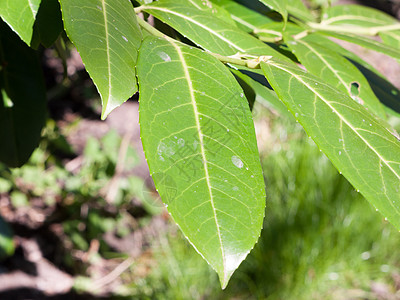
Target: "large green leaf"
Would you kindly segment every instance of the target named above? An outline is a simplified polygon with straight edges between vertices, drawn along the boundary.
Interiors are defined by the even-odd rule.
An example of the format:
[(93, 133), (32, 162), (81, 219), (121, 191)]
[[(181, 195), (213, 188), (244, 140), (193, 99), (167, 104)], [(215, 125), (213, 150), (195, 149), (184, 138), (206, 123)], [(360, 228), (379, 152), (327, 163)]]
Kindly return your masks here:
[(231, 14), (231, 18), (236, 22), (239, 28), (247, 32), (254, 32), (258, 28), (263, 25), (273, 21), (269, 18), (234, 1), (230, 0), (213, 0), (213, 2), (224, 8)]
[[(285, 41), (299, 60), (307, 69), (310, 72), (333, 86), (346, 93), (359, 103), (364, 105), (374, 113), (385, 119), (386, 115), (382, 105), (376, 97), (369, 84), (363, 75), (353, 64), (336, 52), (317, 44), (307, 40), (307, 37), (300, 39), (294, 39), (289, 35), (285, 35)], [(354, 94), (352, 90), (353, 83), (358, 85), (358, 93)]]
[(0, 66), (3, 66), (0, 70), (0, 139), (1, 143), (0, 152), (0, 160), (11, 167), (18, 167), (22, 165), (27, 161), (39, 142), (42, 128), (45, 122), (46, 108), (46, 96), (44, 83), (40, 65), (35, 51), (30, 48), (4, 23), (0, 19)]
[(260, 0), (263, 4), (276, 11), (280, 13), (283, 18), (283, 19), (286, 23), (288, 16), (288, 12), (286, 8), (287, 4), (286, 3), (287, 0)]
[(226, 286), (231, 275), (253, 247), (259, 236), (263, 221), (265, 202), (264, 183), (258, 153), (252, 119), (248, 104), (243, 92), (228, 69), (212, 56), (197, 49), (188, 47), (177, 42), (154, 38), (146, 38), (141, 47), (137, 66), (140, 91), (140, 121), (142, 142), (150, 170), (156, 186), (172, 217), (195, 248), (219, 274), (222, 287)]
[(94, 82), (101, 96), (103, 105), (102, 118), (104, 119), (112, 110), (120, 105), (133, 95), (137, 90), (135, 71), (137, 53), (142, 37), (136, 18), (133, 6), (129, 1), (95, 0), (88, 0), (84, 2), (77, 0), (60, 0), (65, 29), (69, 37), (78, 49), (87, 70)]
[(380, 121), (373, 116), (363, 107), (359, 105), (344, 93), (338, 91), (314, 76), (297, 67), (271, 60), (261, 65), (268, 80), (280, 98), (292, 112), (309, 135), (329, 158), (340, 172), (398, 229), (400, 229), (400, 141), (384, 127)]
[(233, 55), (239, 52), (257, 56), (266, 55), (271, 55), (283, 59), (287, 58), (256, 38), (237, 28), (221, 20), (215, 18), (211, 15), (200, 10), (186, 0), (160, 0), (143, 7), (145, 11), (153, 15), (169, 25), (201, 47), (209, 51), (223, 55)]
[(26, 44), (30, 45), (32, 37), (33, 31), (33, 27), (39, 7), (41, 0), (0, 0), (0, 16), (20, 37)]

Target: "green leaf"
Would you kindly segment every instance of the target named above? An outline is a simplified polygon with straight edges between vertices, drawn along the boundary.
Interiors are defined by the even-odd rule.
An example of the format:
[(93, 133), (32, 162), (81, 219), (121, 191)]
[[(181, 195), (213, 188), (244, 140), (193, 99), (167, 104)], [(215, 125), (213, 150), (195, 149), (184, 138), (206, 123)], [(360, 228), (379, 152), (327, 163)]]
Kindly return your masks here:
[(33, 31), (33, 27), (39, 7), (41, 0), (2, 0), (0, 3), (0, 16), (19, 36), (27, 45), (30, 45), (32, 37)]
[(351, 183), (359, 191), (398, 229), (400, 229), (400, 141), (384, 127), (380, 121), (369, 113), (365, 108), (359, 105), (344, 93), (339, 92), (316, 77), (295, 66), (271, 60), (266, 63), (262, 63), (261, 66), (268, 80), (280, 98), (292, 112), (308, 134), (333, 163), (336, 167)]
[[(254, 101), (256, 101), (260, 103), (264, 106), (270, 109), (274, 110), (287, 117), (293, 119), (293, 117), (288, 111), (286, 107), (280, 100), (272, 89), (266, 87), (266, 86), (249, 77), (257, 74), (251, 74), (243, 70), (242, 71), (231, 69), (231, 71), (235, 76), (238, 81), (241, 84), (242, 88), (245, 83), (248, 89), (251, 89), (255, 97)], [(247, 73), (245, 74), (241, 72)], [(248, 98), (247, 93), (246, 96)]]
[(15, 246), (13, 240), (13, 234), (10, 228), (6, 222), (0, 217), (0, 261), (9, 256), (11, 256), (14, 252)]
[(262, 225), (265, 205), (264, 183), (260, 164), (252, 119), (248, 104), (240, 87), (226, 67), (209, 54), (173, 41), (153, 38), (146, 38), (141, 47), (137, 66), (140, 91), (140, 120), (142, 141), (149, 167), (157, 188), (170, 213), (185, 235), (195, 248), (218, 273), (223, 289), (227, 284), (229, 279), (234, 271), (245, 258), (258, 239)]
[(31, 45), (33, 48), (37, 48), (41, 44), (46, 47), (51, 47), (61, 33), (63, 29), (62, 17), (59, 2), (56, 0), (44, 0), (41, 4), (37, 13)]
[(315, 19), (308, 9), (301, 0), (286, 0), (286, 8), (289, 13), (295, 17), (301, 20), (306, 21), (312, 21)]
[(236, 26), (235, 22), (231, 17), (230, 13), (222, 7), (216, 4), (209, 0), (188, 0), (193, 6), (200, 10), (204, 12), (212, 15), (215, 17), (220, 19), (229, 24)]
[(357, 44), (363, 47), (379, 52), (397, 59), (400, 59), (400, 51), (397, 49), (366, 37), (361, 36), (356, 34), (346, 33), (338, 33), (330, 31), (318, 31), (318, 33), (340, 39), (352, 43)]
[(105, 119), (110, 112), (131, 97), (137, 90), (135, 71), (137, 52), (142, 39), (141, 33), (132, 4), (128, 1), (96, 0), (89, 0), (84, 2), (77, 0), (60, 0), (65, 29), (69, 37), (78, 49), (87, 70), (94, 82), (101, 96), (103, 105), (102, 118)]
[(30, 48), (4, 23), (0, 20), (0, 65), (3, 66), (0, 70), (0, 140), (2, 145), (0, 148), (0, 160), (11, 167), (18, 167), (22, 165), (27, 161), (39, 142), (42, 128), (45, 122), (46, 110), (46, 96), (44, 83), (40, 65), (35, 51)]
[(257, 56), (266, 55), (271, 55), (288, 61), (288, 59), (267, 45), (243, 31), (218, 19), (207, 13), (201, 11), (187, 1), (183, 0), (160, 0), (149, 5), (144, 6), (144, 10), (169, 25), (201, 47), (211, 52), (223, 55), (233, 55), (239, 52)]
[(378, 10), (364, 6), (358, 5), (336, 5), (338, 6), (333, 6), (326, 10), (323, 16), (321, 23), (323, 25), (334, 25), (353, 26), (366, 27), (368, 28), (387, 25), (397, 23), (396, 19)]
[(342, 47), (324, 36), (317, 33), (313, 33), (306, 36), (305, 40), (313, 42), (338, 53), (339, 53), (355, 66), (364, 76), (367, 80), (374, 93), (384, 105), (391, 109), (385, 111), (391, 113), (393, 111), (400, 113), (400, 91), (389, 82), (379, 71), (362, 59), (356, 54)]
[(400, 30), (395, 30), (397, 31), (390, 31), (380, 32), (379, 35), (381, 38), (383, 43), (387, 45), (396, 49), (400, 49)]
[[(386, 114), (381, 104), (373, 92), (368, 82), (363, 75), (353, 64), (336, 52), (307, 40), (307, 37), (300, 39), (292, 39), (289, 35), (285, 35), (285, 40), (289, 47), (299, 60), (306, 68), (310, 72), (338, 89), (346, 93), (359, 103), (363, 105), (382, 118), (386, 120)], [(355, 82), (359, 87), (359, 91), (358, 95), (354, 95), (351, 88)]]
[(287, 6), (286, 3), (287, 0), (260, 0), (263, 4), (276, 11), (281, 14), (282, 17), (285, 23), (287, 22), (288, 14), (286, 7)]
[(212, 1), (227, 10), (231, 14), (231, 18), (236, 22), (238, 27), (243, 30), (249, 33), (253, 32), (259, 27), (267, 23), (272, 22), (272, 19), (267, 17), (236, 2), (231, 0), (214, 0)]

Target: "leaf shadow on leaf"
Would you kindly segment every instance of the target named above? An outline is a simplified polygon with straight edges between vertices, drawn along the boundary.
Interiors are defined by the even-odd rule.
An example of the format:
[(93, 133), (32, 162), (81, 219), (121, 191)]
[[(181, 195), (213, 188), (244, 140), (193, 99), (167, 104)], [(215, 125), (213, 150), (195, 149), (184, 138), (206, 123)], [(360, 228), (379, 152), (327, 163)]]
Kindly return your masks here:
[(41, 2), (33, 27), (33, 31), (31, 43), (31, 48), (37, 49), (39, 46), (41, 44), (47, 48), (52, 46), (52, 45), (57, 39), (63, 29), (63, 25), (61, 11), (59, 2), (56, 0), (48, 0)]
[(400, 90), (391, 83), (382, 77), (349, 58), (347, 58), (350, 62), (354, 64), (362, 73), (368, 81), (373, 91), (380, 101), (386, 106), (398, 113), (400, 113)]

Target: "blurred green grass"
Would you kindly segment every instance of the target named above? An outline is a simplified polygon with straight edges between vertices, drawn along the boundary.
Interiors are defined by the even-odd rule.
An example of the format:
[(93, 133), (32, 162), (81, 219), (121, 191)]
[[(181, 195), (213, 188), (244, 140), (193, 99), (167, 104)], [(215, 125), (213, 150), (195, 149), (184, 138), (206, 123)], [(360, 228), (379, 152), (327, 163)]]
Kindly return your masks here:
[[(267, 189), (267, 204), (264, 228), (258, 243), (233, 276), (226, 290), (221, 291), (215, 274), (189, 244), (180, 233), (175, 231), (173, 225), (170, 234), (156, 242), (153, 249), (157, 263), (148, 277), (135, 286), (138, 298), (145, 299), (392, 299), (396, 291), (396, 286), (400, 272), (400, 254), (397, 250), (400, 246), (400, 235), (337, 171), (311, 140), (307, 138), (301, 127), (280, 116), (264, 111), (256, 117), (257, 122), (265, 122), (263, 136), (268, 136), (261, 151), (261, 157)], [(382, 288), (378, 296), (375, 286)]]

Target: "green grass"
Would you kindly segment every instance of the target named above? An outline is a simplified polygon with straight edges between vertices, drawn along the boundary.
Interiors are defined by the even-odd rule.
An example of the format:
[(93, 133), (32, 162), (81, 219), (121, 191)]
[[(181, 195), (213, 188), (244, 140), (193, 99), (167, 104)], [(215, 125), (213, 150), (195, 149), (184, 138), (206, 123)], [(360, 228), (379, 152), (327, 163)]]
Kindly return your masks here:
[(215, 274), (183, 238), (181, 234), (170, 235), (157, 242), (154, 249), (157, 261), (152, 273), (146, 280), (145, 285), (152, 287), (141, 297), (157, 299), (377, 299), (371, 290), (371, 282), (380, 282), (387, 285), (389, 292), (395, 293), (392, 275), (400, 272), (400, 234), (377, 213), (372, 207), (336, 170), (311, 140), (307, 138), (298, 124), (291, 124), (285, 119), (269, 114), (261, 117), (269, 123), (270, 137), (266, 142), (266, 150), (261, 154), (267, 189), (267, 203), (265, 224), (259, 242), (234, 275), (226, 290), (221, 291)]

